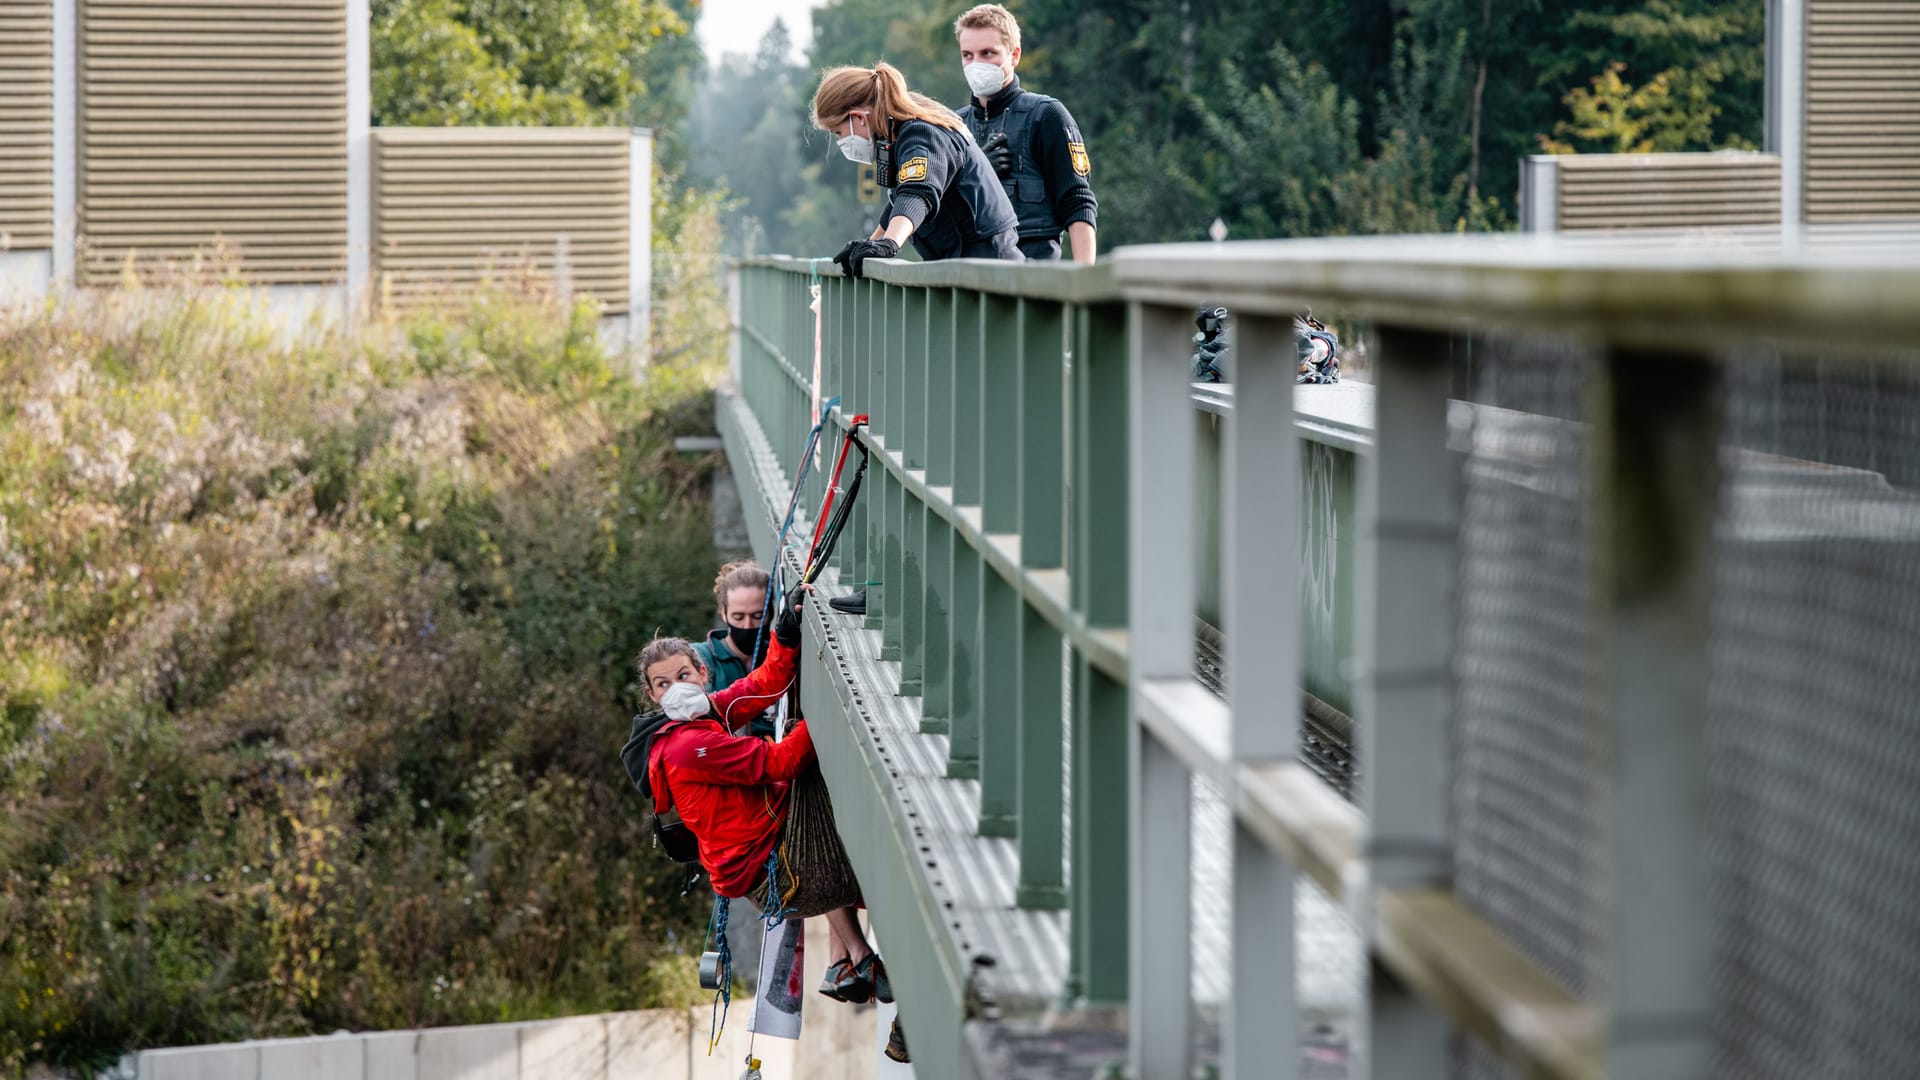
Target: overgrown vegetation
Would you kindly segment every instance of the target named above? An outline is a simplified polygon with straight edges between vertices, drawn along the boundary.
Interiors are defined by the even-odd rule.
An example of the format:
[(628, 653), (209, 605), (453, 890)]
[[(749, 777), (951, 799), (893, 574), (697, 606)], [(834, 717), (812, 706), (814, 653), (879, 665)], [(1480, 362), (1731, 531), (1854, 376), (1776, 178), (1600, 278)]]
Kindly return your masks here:
[(713, 560), (702, 481), (712, 463), (674, 453), (672, 436), (704, 429), (719, 338), (698, 339), (637, 383), (598, 344), (595, 315), (520, 280), (351, 334), (319, 326), (276, 333), (251, 294), (204, 280), (102, 295), (0, 326), (0, 879), (0, 1075), (36, 1062), (90, 1069), (131, 1048), (323, 1031), (493, 1021), (677, 1002), (698, 916), (648, 842), (641, 810), (614, 756), (635, 699), (626, 660), (656, 628), (698, 628)]

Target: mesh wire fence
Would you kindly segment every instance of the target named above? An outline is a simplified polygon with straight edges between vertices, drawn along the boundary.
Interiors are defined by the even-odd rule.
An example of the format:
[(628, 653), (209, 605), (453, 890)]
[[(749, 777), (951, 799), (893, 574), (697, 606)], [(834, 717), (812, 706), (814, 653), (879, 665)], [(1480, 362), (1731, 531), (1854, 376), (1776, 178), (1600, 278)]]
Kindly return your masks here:
[[(1724, 368), (1723, 483), (1715, 539), (1708, 733), (1710, 903), (1714, 928), (1711, 1013), (1719, 1078), (1920, 1077), (1920, 801), (1920, 355), (1892, 365), (1740, 355)], [(1598, 992), (1591, 928), (1604, 921), (1590, 847), (1603, 834), (1592, 819), (1593, 605), (1585, 410), (1597, 356), (1565, 342), (1519, 339), (1457, 341), (1452, 429), (1461, 505), (1451, 763), (1455, 890), (1463, 901), (1575, 994)], [(1196, 790), (1196, 960), (1209, 964), (1230, 946), (1203, 913), (1220, 898), (1206, 880), (1221, 861), (1228, 817), (1212, 792)], [(1343, 792), (1350, 787), (1352, 732), (1318, 733), (1307, 717), (1304, 759)], [(1463, 1035), (1456, 1040), (1452, 1074), (1477, 1080), (1513, 1074), (1488, 1048)], [(1195, 672), (1218, 692), (1226, 680), (1217, 637), (1200, 627)]]
[(1716, 940), (1712, 987), (1718, 1076), (1746, 1078), (1920, 1076), (1920, 749), (1920, 374), (1920, 357), (1879, 367), (1744, 357), (1726, 370), (1722, 498), (1716, 533), (1708, 734), (1712, 789), (1709, 847)]
[(1585, 859), (1587, 827), (1590, 569), (1584, 436), (1577, 422), (1592, 356), (1569, 345), (1539, 340), (1463, 341), (1456, 350), (1456, 397), (1452, 437), (1462, 472), (1455, 671), (1457, 686), (1451, 749), (1455, 887), (1461, 899), (1532, 959), (1577, 993), (1587, 980)]

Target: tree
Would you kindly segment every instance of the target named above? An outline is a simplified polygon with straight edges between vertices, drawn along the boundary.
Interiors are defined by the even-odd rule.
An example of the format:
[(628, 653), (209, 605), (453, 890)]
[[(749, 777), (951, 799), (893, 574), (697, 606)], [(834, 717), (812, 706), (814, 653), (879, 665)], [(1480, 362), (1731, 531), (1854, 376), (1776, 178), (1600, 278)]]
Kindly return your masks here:
[(374, 0), (372, 11), (373, 123), (382, 126), (628, 124), (636, 101), (648, 90), (637, 75), (648, 52), (685, 36), (689, 26), (665, 0)]
[(742, 254), (792, 250), (785, 214), (802, 198), (808, 184), (803, 167), (803, 143), (806, 133), (801, 70), (792, 60), (792, 38), (783, 21), (775, 20), (753, 56), (723, 56), (702, 83), (694, 104), (691, 138), (694, 175), (701, 181), (729, 191), (733, 197), (726, 214), (728, 250)]
[(1564, 13), (1560, 33), (1542, 39), (1541, 86), (1554, 88), (1556, 101), (1568, 109), (1536, 127), (1534, 140), (1558, 152), (1618, 152), (1623, 145), (1660, 152), (1756, 147), (1762, 138), (1765, 16), (1762, 0), (1615, 0), (1580, 5)]
[(1592, 80), (1592, 89), (1577, 88), (1565, 98), (1573, 119), (1556, 123), (1553, 133), (1561, 139), (1539, 136), (1542, 148), (1553, 154), (1580, 153), (1580, 148), (1564, 139), (1576, 139), (1601, 153), (1636, 153), (1682, 149), (1690, 139), (1706, 135), (1699, 125), (1684, 123), (1689, 118), (1684, 111), (1678, 113), (1683, 123), (1675, 126), (1669, 122), (1675, 114), (1666, 72), (1636, 89), (1620, 78), (1625, 65), (1617, 62)]

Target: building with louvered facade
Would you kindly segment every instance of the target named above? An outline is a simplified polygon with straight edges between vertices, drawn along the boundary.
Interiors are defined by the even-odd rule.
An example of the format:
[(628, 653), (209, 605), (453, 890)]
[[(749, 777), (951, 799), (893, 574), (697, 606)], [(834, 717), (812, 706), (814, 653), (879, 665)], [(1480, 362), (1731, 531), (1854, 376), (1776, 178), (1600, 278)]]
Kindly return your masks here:
[(1767, 0), (1767, 154), (1535, 155), (1520, 162), (1522, 228), (1540, 232), (1646, 229), (1839, 228), (1920, 221), (1920, 3), (1915, 0)]
[(648, 132), (619, 129), (380, 129), (370, 127), (369, 0), (0, 0), (0, 304), (70, 288), (103, 288), (208, 258), (294, 307), (404, 301), (437, 288), (465, 289), (490, 271), (531, 267), (572, 292), (594, 297), (622, 338), (645, 341), (652, 147)]

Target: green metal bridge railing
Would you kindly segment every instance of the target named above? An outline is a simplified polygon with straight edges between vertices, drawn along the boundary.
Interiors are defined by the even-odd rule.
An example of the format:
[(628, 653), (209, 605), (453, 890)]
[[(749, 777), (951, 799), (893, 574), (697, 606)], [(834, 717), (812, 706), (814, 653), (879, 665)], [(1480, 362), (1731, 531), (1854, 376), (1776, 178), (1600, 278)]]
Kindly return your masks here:
[[(1460, 1029), (1526, 1076), (1697, 1076), (1705, 1069), (1709, 914), (1701, 902), (1708, 576), (1718, 491), (1717, 386), (1735, 346), (1869, 355), (1920, 341), (1920, 261), (1900, 238), (1783, 249), (1772, 238), (1557, 240), (1414, 238), (1127, 249), (1095, 270), (979, 263), (873, 264), (868, 281), (843, 280), (826, 264), (775, 257), (739, 267), (735, 393), (722, 392), (719, 416), (764, 560), (818, 399), (842, 398), (829, 429), (869, 413), (870, 483), (826, 594), (874, 581), (864, 627), (813, 609), (803, 697), (843, 829), (892, 968), (921, 1076), (970, 1075), (963, 1025), (1063, 1004), (1127, 1006), (1132, 1076), (1186, 1077), (1193, 1061), (1190, 779), (1207, 778), (1233, 808), (1228, 991), (1222, 1019), (1225, 1074), (1290, 1077), (1297, 1067), (1292, 879), (1306, 874), (1353, 913), (1374, 961), (1360, 1051), (1378, 1077), (1443, 1075)], [(1572, 338), (1600, 356), (1584, 398), (1595, 645), (1592, 893), (1607, 900), (1593, 935), (1599, 977), (1576, 993), (1453, 893), (1449, 867), (1454, 608), (1461, 524), (1448, 426), (1455, 346), (1490, 331)], [(1303, 462), (1330, 445), (1357, 455), (1345, 529), (1355, 560), (1351, 627), (1272, 616), (1302, 610)], [(1311, 307), (1370, 325), (1373, 429), (1331, 424), (1296, 404), (1291, 317)], [(1300, 763), (1294, 687), (1313, 683), (1316, 655), (1349, 672), (1360, 759), (1357, 807)], [(1190, 311), (1225, 302), (1238, 317), (1230, 404), (1195, 402), (1186, 379)], [(1215, 560), (1228, 683), (1223, 700), (1195, 679), (1193, 628)], [(1218, 483), (1217, 521), (1195, 511), (1194, 490)], [(1206, 423), (1218, 424), (1218, 475), (1206, 468)], [(817, 372), (811, 289), (821, 305)]]
[[(1108, 270), (1068, 275), (1045, 269), (958, 263), (887, 267), (863, 282), (800, 261), (775, 259), (741, 268), (738, 385), (770, 451), (768, 478), (795, 476), (815, 405), (813, 286), (821, 288), (819, 399), (843, 398), (829, 424), (842, 433), (856, 412), (870, 416), (862, 437), (872, 453), (867, 487), (837, 559), (838, 582), (872, 582), (866, 628), (877, 631), (878, 678), (858, 687), (859, 695), (914, 698), (910, 727), (938, 739), (940, 776), (967, 781), (974, 812), (968, 831), (1010, 842), (1012, 903), (1031, 911), (1078, 913), (1032, 934), (1068, 936), (1068, 982), (1058, 986), (1046, 956), (1022, 955), (1022, 928), (986, 933), (973, 955), (961, 956), (942, 912), (956, 905), (922, 880), (902, 880), (900, 890), (869, 888), (873, 918), (912, 1017), (931, 1013), (920, 1002), (941, 1001), (947, 1021), (913, 1022), (917, 1059), (959, 1062), (958, 1023), (977, 984), (972, 960), (990, 955), (1001, 1002), (1066, 995), (1111, 1002), (1125, 1001), (1127, 940), (1124, 784), (1127, 750), (1125, 472), (1111, 467), (1127, 448), (1125, 313)], [(847, 804), (894, 771), (880, 747), (823, 724), (815, 735), (843, 823), (898, 818), (849, 850), (897, 851), (915, 878), (938, 872), (933, 845), (917, 843), (916, 810)], [(804, 680), (808, 715), (847, 707), (826, 697), (829, 679)], [(746, 418), (722, 412), (730, 447), (747, 444)], [(1063, 711), (1063, 641), (1071, 652), (1073, 699)], [(784, 505), (782, 487), (755, 482), (762, 506)], [(856, 855), (863, 882), (883, 880), (887, 872)], [(815, 470), (804, 502), (817, 507), (825, 480)], [(830, 642), (839, 627), (815, 614)], [(1089, 917), (1097, 904), (1114, 917)]]

